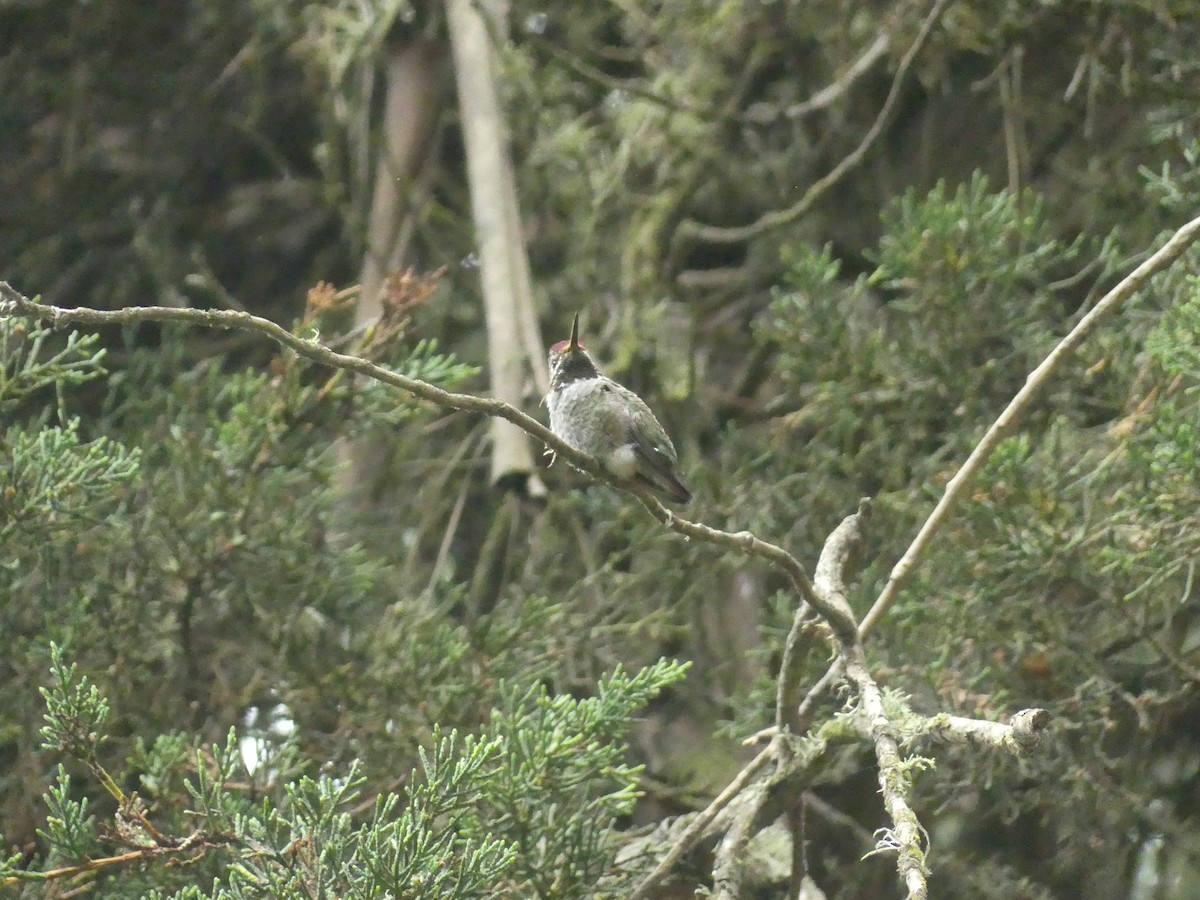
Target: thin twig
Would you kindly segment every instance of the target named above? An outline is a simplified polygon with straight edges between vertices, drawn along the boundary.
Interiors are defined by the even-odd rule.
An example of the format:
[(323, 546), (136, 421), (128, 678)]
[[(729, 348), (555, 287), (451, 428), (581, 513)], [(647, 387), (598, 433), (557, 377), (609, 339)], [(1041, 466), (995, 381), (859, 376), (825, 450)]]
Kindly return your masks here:
[(811, 96), (806, 100), (789, 107), (784, 113), (787, 118), (794, 119), (802, 117), (829, 106), (846, 94), (857, 80), (868, 71), (886, 52), (890, 45), (890, 36), (886, 33), (881, 33), (865, 52), (836, 80)]
[(734, 779), (710, 804), (691, 821), (683, 833), (650, 873), (641, 881), (629, 896), (629, 900), (645, 900), (653, 889), (671, 870), (683, 855), (697, 843), (708, 826), (725, 807), (751, 782), (767, 763), (775, 759), (778, 745), (773, 741), (748, 763)]
[(177, 856), (181, 854), (225, 847), (230, 841), (222, 839), (214, 840), (203, 832), (196, 832), (176, 842), (141, 848), (112, 856), (87, 860), (81, 863), (38, 872), (34, 871), (24, 871), (19, 874), (0, 879), (0, 886), (10, 887), (26, 882), (49, 881), (97, 872), (112, 867), (153, 858)]
[(829, 601), (815, 591), (803, 567), (795, 557), (782, 548), (758, 538), (749, 531), (727, 532), (681, 518), (669, 511), (653, 496), (636, 488), (625, 488), (634, 493), (651, 514), (670, 529), (687, 537), (692, 537), (720, 546), (741, 550), (745, 553), (765, 559), (787, 575), (799, 598), (810, 605), (830, 627), (840, 642), (854, 640), (855, 624), (849, 610)]

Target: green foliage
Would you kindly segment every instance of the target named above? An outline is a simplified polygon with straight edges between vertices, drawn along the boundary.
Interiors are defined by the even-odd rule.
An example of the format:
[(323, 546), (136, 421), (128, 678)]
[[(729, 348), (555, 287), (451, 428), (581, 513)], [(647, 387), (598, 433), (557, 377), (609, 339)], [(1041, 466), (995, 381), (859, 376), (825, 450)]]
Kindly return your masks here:
[[(631, 676), (618, 669), (599, 685), (595, 698), (550, 697), (543, 688), (502, 688), (504, 707), (478, 737), (433, 729), (428, 748), (418, 747), (420, 772), (413, 772), (403, 793), (380, 792), (371, 804), (362, 803), (367, 781), (357, 760), (340, 775), (300, 776), (289, 754), (256, 760), (253, 771), (247, 768), (245, 740), (232, 727), (224, 742), (195, 750), (190, 774), (179, 782), (174, 775), (188, 756), (182, 735), (164, 735), (148, 747), (143, 742), (130, 762), (155, 801), (159, 817), (185, 803), (188, 835), (169, 836), (147, 824), (145, 809), (135, 795), (121, 798), (118, 826), (100, 837), (87, 799), (74, 800), (71, 780), (60, 764), (56, 784), (45, 795), (47, 864), (94, 858), (114, 842), (158, 857), (193, 851), (201, 873), (213, 878), (210, 888), (202, 888), (204, 878), (175, 876), (168, 880), (183, 882), (171, 897), (251, 898), (312, 896), (312, 891), (342, 897), (475, 898), (507, 892), (548, 897), (589, 896), (596, 880), (606, 873), (616, 852), (613, 822), (633, 808), (640, 768), (627, 764), (624, 739), (631, 717), (662, 689), (682, 678), (687, 666), (663, 661)], [(101, 693), (55, 645), (52, 649), (54, 687), (42, 690), (47, 702), (46, 745), (86, 762), (110, 787), (115, 783), (95, 762), (109, 708)], [(154, 876), (113, 866), (104, 877), (106, 896), (132, 896)], [(39, 868), (16, 868), (16, 856), (0, 872), (0, 877), (36, 882)], [(139, 827), (121, 824), (127, 810)], [(256, 779), (260, 768), (267, 772), (267, 782)]]
[[(1157, 325), (1146, 338), (1146, 353), (1148, 358), (1159, 365), (1165, 375), (1185, 377), (1190, 386), (1200, 381), (1200, 350), (1196, 345), (1197, 327), (1200, 323), (1200, 278), (1191, 277), (1180, 286), (1179, 301), (1168, 308)], [(1189, 389), (1183, 393), (1185, 398), (1194, 391)]]
[(51, 388), (61, 392), (67, 388), (79, 385), (106, 374), (101, 364), (106, 351), (98, 346), (98, 335), (69, 331), (63, 341), (52, 340), (52, 330), (46, 326), (14, 318), (0, 319), (0, 347), (3, 351), (0, 373), (0, 414), (11, 414), (38, 392)]
[(41, 688), (41, 693), (47, 704), (46, 723), (41, 730), (43, 748), (61, 751), (89, 761), (95, 758), (97, 747), (106, 739), (102, 729), (110, 713), (108, 702), (88, 677), (79, 675), (77, 664), (66, 665), (63, 660), (63, 650), (53, 642), (50, 647), (51, 657), (51, 671), (54, 681), (52, 689)]
[[(71, 528), (74, 521), (94, 520), (112, 512), (139, 471), (140, 454), (137, 448), (128, 448), (103, 436), (88, 442), (81, 437), (81, 420), (71, 417), (63, 426), (28, 429), (19, 425), (9, 425), (0, 437), (0, 446), (5, 462), (0, 467), (0, 539), (8, 546), (37, 546), (52, 534)], [(36, 397), (53, 392), (58, 398), (59, 416), (63, 419), (62, 393), (106, 374), (101, 364), (105, 354), (95, 337), (70, 333), (63, 339), (56, 339), (48, 328), (9, 318), (0, 320), (0, 411), (10, 416), (33, 404)], [(8, 557), (8, 564), (15, 567), (21, 558), (15, 554)], [(44, 421), (50, 412), (48, 406), (39, 418)], [(20, 541), (11, 540), (19, 529), (22, 533)]]
[(87, 797), (77, 800), (71, 797), (71, 779), (61, 764), (58, 769), (57, 780), (44, 797), (47, 812), (46, 829), (39, 832), (50, 848), (54, 858), (66, 860), (84, 859), (95, 853), (98, 845), (95, 818), (88, 814), (88, 801)]
[(139, 472), (141, 454), (137, 448), (128, 448), (104, 437), (85, 443), (79, 436), (80, 421), (72, 418), (64, 427), (43, 428), (33, 433), (20, 428), (6, 429), (1, 442), (6, 461), (0, 475), (0, 541), (8, 538), (18, 529), (25, 530), (23, 541), (62, 528), (72, 520), (93, 520), (110, 511)]
[(486, 733), (507, 749), (496, 770), (483, 821), (511, 838), (515, 850), (513, 895), (569, 898), (590, 896), (595, 883), (610, 870), (617, 848), (612, 829), (617, 818), (630, 813), (638, 796), (639, 768), (626, 763), (624, 741), (631, 716), (667, 686), (682, 679), (688, 667), (664, 659), (632, 676), (619, 669), (599, 683), (596, 696), (579, 700), (563, 695), (551, 697), (541, 685), (517, 694), (509, 687), (502, 710), (495, 713)]
[[(628, 873), (611, 862), (631, 823), (693, 809), (722, 787), (742, 759), (733, 741), (771, 722), (779, 650), (795, 609), (788, 583), (758, 563), (669, 535), (623, 496), (553, 466), (545, 505), (489, 488), (485, 423), (275, 356), (258, 338), (156, 327), (93, 338), (0, 320), (4, 463), (0, 468), (0, 806), (3, 878), (38, 874), (95, 838), (94, 858), (156, 841), (139, 816), (184, 848), (68, 880), (96, 896), (181, 897), (403, 891), (622, 896)], [(778, 541), (811, 566), (827, 534), (863, 494), (877, 497), (875, 524), (849, 599), (861, 612), (966, 452), (1047, 350), (1159, 237), (1197, 209), (1196, 17), (1128, 1), (952, 3), (897, 88), (895, 109), (862, 159), (797, 219), (779, 215), (849, 155), (869, 133), (930, 4), (613, 4), (517, 0), (496, 30), (506, 122), (544, 334), (583, 310), (596, 357), (650, 402), (674, 438), (697, 496), (688, 517)], [(934, 892), (953, 897), (1195, 895), (1196, 537), (1197, 256), (1191, 253), (1088, 345), (989, 465), (868, 647), (873, 670), (920, 714), (946, 711), (998, 719), (1033, 703), (1051, 708), (1060, 727), (1051, 748), (1024, 759), (945, 746), (915, 784), (915, 809), (932, 836)], [(11, 4), (0, 11), (7, 47), (0, 85), (11, 140), (0, 142), (4, 276), (63, 305), (240, 305), (287, 323), (317, 280), (348, 283), (361, 266), (378, 155), (382, 64), (399, 54), (452, 96), (441, 7), (398, 2), (169, 4)], [(799, 747), (813, 765), (813, 789), (855, 821), (805, 817), (811, 875), (833, 897), (891, 896), (894, 860), (863, 861), (856, 834), (882, 826), (875, 771), (834, 698)], [(404, 262), (431, 267), (470, 257), (475, 242), (458, 130), (451, 111), (431, 116), (421, 171), (403, 190)], [(475, 269), (453, 266), (387, 364), (447, 386), (466, 383), (487, 351)], [(111, 706), (105, 723), (87, 719), (91, 693), (47, 686), (90, 761), (60, 782), (56, 750), (38, 745), (50, 643), (66, 648)], [(666, 655), (696, 662), (632, 731), (633, 705), (596, 692)], [(346, 435), (389, 452), (362, 508), (343, 503), (332, 447)], [(736, 240), (703, 227), (772, 223)], [(656, 794), (626, 815), (637, 789)]]
[[(13, 877), (20, 871), (20, 867), (24, 854), (18, 851), (5, 855), (0, 855), (0, 878)], [(0, 838), (4, 837), (0, 834)]]
[(1055, 306), (1049, 287), (1078, 254), (1081, 241), (1066, 243), (1056, 238), (1040, 197), (1028, 190), (1017, 196), (1007, 191), (989, 192), (987, 178), (978, 173), (951, 194), (943, 181), (922, 198), (912, 189), (883, 214), (884, 235), (875, 258), (878, 267), (867, 282), (897, 293), (886, 308), (897, 346), (890, 358), (902, 382), (934, 381), (947, 387), (965, 370), (977, 382), (959, 396), (967, 422), (997, 409), (997, 403), (1010, 396), (1048, 348), (1047, 337), (1054, 325)]
[(456, 735), (434, 736), (434, 751), (421, 754), (422, 778), (400, 795), (389, 793), (377, 797), (372, 817), (358, 823), (350, 811), (360, 803), (365, 780), (355, 764), (341, 777), (302, 778), (286, 785), (277, 805), (269, 801), (253, 806), (229, 791), (228, 782), (240, 771), (240, 755), (234, 733), (223, 747), (212, 748), (217, 773), (189, 788), (210, 832), (228, 835), (233, 858), (226, 877), (206, 895), (215, 898), (291, 897), (310, 896), (313, 889), (336, 896), (359, 897), (387, 895), (420, 898), (484, 896), (511, 863), (513, 852), (503, 841), (486, 838), (476, 842), (462, 837), (451, 823), (487, 784), (483, 771), (499, 750), (499, 745), (480, 743), (468, 737), (458, 748)]
[(1004, 307), (1000, 298), (1028, 297), (1032, 300), (1030, 312), (1036, 314), (1047, 269), (1054, 262), (1063, 262), (1064, 250), (1045, 215), (1044, 203), (1031, 190), (1017, 196), (1007, 191), (989, 192), (987, 177), (977, 172), (951, 194), (942, 180), (925, 197), (910, 189), (882, 215), (884, 234), (876, 259), (878, 266), (870, 281), (903, 293), (898, 307), (928, 328), (934, 322), (958, 328), (970, 325), (994, 328), (994, 321), (982, 316), (999, 314)]

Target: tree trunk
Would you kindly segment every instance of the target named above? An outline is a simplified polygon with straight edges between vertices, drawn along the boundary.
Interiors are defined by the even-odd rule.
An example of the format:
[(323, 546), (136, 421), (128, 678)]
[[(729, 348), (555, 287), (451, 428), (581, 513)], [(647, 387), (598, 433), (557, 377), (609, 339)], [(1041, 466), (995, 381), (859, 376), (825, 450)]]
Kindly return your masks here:
[[(539, 392), (548, 390), (542, 346), (531, 297), (529, 269), (521, 233), (515, 185), (495, 77), (495, 61), (486, 21), (470, 0), (447, 0), (447, 12), (453, 53), (474, 223), (478, 242), (487, 331), (492, 396), (521, 407), (525, 402), (531, 374)], [(491, 429), (493, 445), (491, 476), (492, 484), (522, 483), (533, 496), (546, 492), (536, 472), (531, 442), (526, 434), (507, 421), (492, 419)]]
[[(411, 40), (389, 46), (383, 65), (385, 92), (366, 245), (360, 276), (361, 292), (355, 309), (354, 328), (358, 328), (378, 318), (381, 312), (381, 293), (386, 277), (403, 264), (412, 230), (412, 210), (420, 201), (413, 186), (426, 154), (439, 103), (441, 61), (438, 47), (424, 40)], [(378, 442), (364, 440), (343, 440), (338, 447), (340, 490), (349, 513), (358, 514), (369, 511), (386, 457), (386, 448)]]

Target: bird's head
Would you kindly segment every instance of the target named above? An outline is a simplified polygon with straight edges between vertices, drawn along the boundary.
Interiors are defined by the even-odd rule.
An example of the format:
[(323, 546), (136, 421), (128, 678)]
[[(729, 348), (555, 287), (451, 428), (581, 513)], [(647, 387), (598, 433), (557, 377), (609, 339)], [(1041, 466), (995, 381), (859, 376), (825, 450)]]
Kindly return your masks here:
[(579, 314), (575, 313), (569, 339), (564, 341), (560, 341), (551, 346), (549, 353), (549, 365), (552, 387), (557, 388), (576, 380), (597, 377), (598, 371), (578, 336)]

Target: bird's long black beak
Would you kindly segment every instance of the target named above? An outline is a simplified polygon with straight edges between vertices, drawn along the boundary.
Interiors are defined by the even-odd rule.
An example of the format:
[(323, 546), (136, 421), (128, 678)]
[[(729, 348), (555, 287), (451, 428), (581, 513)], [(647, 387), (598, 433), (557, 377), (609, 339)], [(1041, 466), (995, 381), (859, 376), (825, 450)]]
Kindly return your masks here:
[(574, 316), (569, 339), (568, 350), (573, 352), (579, 350), (578, 334), (579, 314), (577, 311)]

